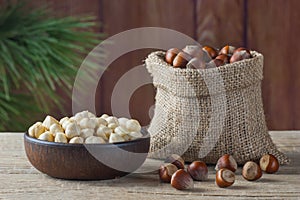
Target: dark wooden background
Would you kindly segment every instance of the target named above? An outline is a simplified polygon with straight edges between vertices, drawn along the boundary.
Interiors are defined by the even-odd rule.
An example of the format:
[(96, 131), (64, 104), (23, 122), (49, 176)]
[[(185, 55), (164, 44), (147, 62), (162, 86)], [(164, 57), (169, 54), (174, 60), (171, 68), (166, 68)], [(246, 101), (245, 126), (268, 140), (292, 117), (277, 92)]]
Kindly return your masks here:
[[(269, 129), (300, 129), (300, 78), (297, 78), (300, 74), (300, 43), (298, 38), (300, 34), (300, 0), (294, 0), (89, 0), (85, 1), (79, 0), (45, 0), (36, 1), (37, 5), (51, 2), (58, 15), (85, 15), (89, 14), (97, 16), (97, 21), (103, 25), (95, 31), (106, 33), (108, 37), (120, 32), (133, 28), (148, 26), (164, 27), (179, 31), (194, 38), (204, 45), (211, 45), (218, 47), (227, 44), (238, 46), (244, 46), (263, 53), (265, 57), (265, 62), (263, 86), (263, 98), (266, 116)], [(110, 103), (111, 93), (115, 83), (122, 75), (132, 67), (141, 64), (141, 60), (152, 50), (135, 51), (122, 56), (111, 65), (100, 83), (97, 96), (97, 108), (99, 114), (105, 112), (110, 113)], [(148, 85), (137, 90), (131, 99), (130, 110), (132, 115), (140, 120), (145, 124), (149, 123), (148, 109), (153, 103), (154, 89)]]

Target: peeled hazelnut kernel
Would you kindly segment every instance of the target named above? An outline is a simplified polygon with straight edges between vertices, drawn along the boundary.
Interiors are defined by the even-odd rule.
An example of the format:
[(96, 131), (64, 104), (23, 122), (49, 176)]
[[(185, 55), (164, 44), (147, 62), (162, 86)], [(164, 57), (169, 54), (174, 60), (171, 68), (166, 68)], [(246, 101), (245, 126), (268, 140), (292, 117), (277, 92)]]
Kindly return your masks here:
[(52, 135), (55, 136), (57, 132), (64, 132), (64, 130), (61, 126), (60, 124), (52, 124), (50, 127), (49, 131), (54, 134)]
[(192, 58), (193, 57), (188, 54), (184, 52), (179, 52), (175, 58), (174, 59), (172, 64), (174, 68), (182, 68), (186, 67), (187, 64)]
[(89, 112), (87, 111), (84, 111), (76, 113), (74, 117), (75, 121), (79, 122), (83, 119), (85, 118), (89, 118)]
[(213, 59), (218, 55), (218, 51), (212, 47), (208, 46), (204, 46), (202, 49), (206, 51), (211, 58), (212, 59)]
[(186, 67), (189, 69), (205, 69), (206, 67), (205, 62), (200, 58), (195, 58), (197, 57), (193, 58), (187, 63)]
[(218, 170), (216, 174), (216, 183), (219, 187), (223, 188), (231, 186), (235, 181), (235, 176), (234, 172), (233, 172), (230, 170), (225, 168), (221, 168), (223, 169)]
[(194, 186), (193, 180), (191, 176), (186, 172), (182, 169), (178, 169), (172, 176), (171, 179), (171, 183), (172, 187), (173, 187), (179, 190), (192, 189)]
[(96, 115), (95, 114), (88, 111), (88, 117), (91, 118), (96, 118)]
[(131, 132), (128, 134), (131, 138), (135, 139), (138, 138), (143, 137), (142, 133), (140, 132)]
[(105, 119), (108, 123), (109, 124), (113, 123), (117, 125), (119, 125), (118, 119), (117, 118), (113, 116), (110, 116)]
[(70, 123), (68, 124), (67, 125), (65, 131), (65, 133), (68, 139), (71, 139), (72, 138), (80, 135), (80, 130), (79, 126), (75, 123)]
[(230, 63), (236, 62), (239, 61), (246, 59), (252, 58), (251, 57), (251, 55), (249, 50), (245, 49), (246, 50), (236, 50), (233, 55), (232, 55), (230, 59)]
[(97, 121), (93, 119), (88, 118), (84, 118), (80, 120), (79, 125), (82, 129), (86, 128), (93, 129), (97, 126)]
[(222, 60), (224, 63), (224, 64), (229, 63), (229, 57), (228, 56), (224, 54), (221, 54), (217, 56), (216, 59)]
[(236, 47), (227, 45), (223, 47), (219, 52), (219, 54), (232, 55), (236, 49)]
[(72, 137), (74, 138), (70, 139), (69, 143), (77, 144), (81, 144), (84, 143), (84, 139), (80, 137)]
[(126, 129), (131, 132), (139, 132), (141, 130), (141, 126), (139, 122), (138, 121), (134, 119), (131, 119), (127, 121), (126, 124)]
[(100, 118), (91, 118), (91, 119), (96, 121), (97, 123), (97, 127), (101, 126), (99, 125), (107, 126), (108, 124), (106, 120), (102, 118), (98, 117)]
[(129, 141), (133, 138), (128, 135), (124, 135), (122, 136), (125, 141)]
[(59, 125), (62, 125), (67, 121), (69, 120), (69, 117), (62, 117), (64, 118), (60, 119), (59, 123), (61, 124)]
[(109, 143), (122, 142), (126, 141), (125, 140), (124, 138), (117, 134), (113, 133), (111, 133), (109, 139)]
[(194, 180), (200, 181), (207, 180), (208, 178), (208, 170), (207, 166), (204, 162), (200, 161), (194, 161), (188, 166), (187, 170), (188, 172)]
[(124, 135), (128, 135), (129, 134), (128, 130), (125, 129), (120, 126), (119, 126), (114, 129), (114, 133), (115, 133), (123, 137)]
[(109, 117), (109, 115), (107, 114), (102, 114), (100, 118), (101, 118), (105, 119)]
[(91, 137), (87, 137), (85, 140), (85, 143), (88, 144), (99, 143), (103, 144), (106, 143), (104, 139), (101, 137), (93, 136), (89, 136)]
[(59, 124), (59, 122), (53, 117), (48, 115), (44, 120), (43, 122), (43, 126), (44, 126), (49, 130), (51, 125), (54, 124)]
[(171, 163), (175, 165), (178, 169), (184, 169), (184, 161), (180, 156), (176, 154), (174, 154), (170, 155), (170, 156), (166, 158), (165, 163)]
[(130, 119), (123, 117), (119, 118), (118, 119), (119, 125), (125, 128), (126, 128), (126, 122)]
[(215, 169), (216, 170), (218, 170), (222, 168), (226, 168), (232, 171), (233, 172), (235, 172), (237, 168), (237, 164), (234, 158), (232, 158), (234, 157), (228, 154), (226, 154), (219, 158), (219, 160), (217, 162)]
[(267, 173), (274, 173), (278, 171), (279, 167), (279, 163), (277, 159), (274, 155), (270, 154), (265, 154), (267, 155), (263, 155), (260, 160), (260, 165), (261, 169)]
[(243, 167), (242, 171), (242, 175), (246, 180), (250, 181), (254, 181), (258, 179), (262, 176), (262, 172), (260, 167), (254, 162), (250, 161), (248, 161)]
[(178, 48), (172, 48), (170, 49), (166, 52), (165, 59), (166, 62), (172, 65), (174, 59), (180, 51)]
[(43, 133), (37, 138), (40, 140), (42, 140), (52, 142), (54, 141), (54, 138), (52, 133), (48, 131), (47, 131)]
[(118, 124), (112, 123), (110, 123), (106, 126), (109, 128), (113, 130), (118, 127)]
[(159, 176), (161, 181), (169, 183), (171, 182), (171, 179), (172, 175), (179, 169), (176, 166), (170, 163), (166, 163), (166, 164), (161, 165), (159, 169)]
[(95, 135), (98, 136), (99, 136), (107, 140), (108, 140), (111, 133), (112, 133), (112, 129), (109, 128), (105, 126), (99, 126), (99, 127), (96, 132)]
[(73, 119), (75, 118), (70, 117), (72, 118), (67, 119), (69, 120), (64, 120), (62, 124), (61, 125), (64, 130), (65, 130), (68, 124), (71, 123), (78, 123)]
[(84, 128), (86, 129), (81, 129), (80, 133), (80, 137), (84, 138), (85, 139), (89, 137), (94, 135), (94, 129)]
[(57, 132), (54, 139), (55, 142), (64, 143), (68, 143), (68, 141), (64, 133), (62, 132)]
[(28, 130), (29, 137), (30, 136), (36, 138), (37, 138), (43, 133), (48, 130), (47, 129), (47, 128), (43, 126), (41, 122), (37, 122), (31, 126)]

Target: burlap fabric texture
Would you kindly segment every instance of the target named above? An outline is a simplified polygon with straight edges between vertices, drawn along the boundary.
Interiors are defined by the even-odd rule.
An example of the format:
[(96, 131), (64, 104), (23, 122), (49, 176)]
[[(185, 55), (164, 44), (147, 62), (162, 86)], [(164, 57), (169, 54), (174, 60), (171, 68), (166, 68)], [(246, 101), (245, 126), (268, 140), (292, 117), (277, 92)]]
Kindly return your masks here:
[(243, 164), (249, 160), (258, 161), (263, 154), (270, 153), (276, 156), (281, 164), (286, 164), (290, 161), (284, 154), (277, 150), (269, 135), (265, 120), (261, 92), (261, 82), (263, 78), (263, 55), (254, 51), (251, 52), (253, 58), (215, 68), (205, 69), (177, 69), (172, 67), (164, 61), (165, 52), (160, 51), (149, 54), (145, 61), (146, 67), (153, 78), (153, 83), (156, 88), (155, 105), (155, 111), (148, 130), (151, 134), (150, 157), (163, 159), (173, 153), (182, 155), (185, 161), (191, 162), (195, 160), (202, 160), (209, 164), (215, 164), (220, 157), (226, 153), (233, 155), (238, 164)]

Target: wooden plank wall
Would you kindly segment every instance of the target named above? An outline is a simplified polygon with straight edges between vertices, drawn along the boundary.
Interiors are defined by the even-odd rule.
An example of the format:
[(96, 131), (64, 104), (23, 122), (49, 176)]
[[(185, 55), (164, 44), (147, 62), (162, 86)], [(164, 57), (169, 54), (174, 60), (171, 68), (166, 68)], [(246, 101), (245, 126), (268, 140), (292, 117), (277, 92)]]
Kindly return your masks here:
[[(166, 27), (179, 31), (197, 39), (202, 44), (207, 44), (219, 47), (226, 44), (230, 44), (238, 46), (245, 46), (263, 53), (265, 57), (265, 62), (263, 88), (263, 100), (269, 129), (277, 130), (292, 129), (300, 129), (300, 95), (298, 91), (300, 87), (300, 58), (298, 54), (300, 47), (299, 37), (300, 33), (300, 22), (299, 17), (300, 1), (296, 0), (182, 0), (92, 0), (85, 1), (73, 0), (61, 1), (57, 0), (51, 0), (56, 10), (64, 15), (95, 14), (103, 25), (101, 29), (109, 36), (133, 28), (148, 26)], [(132, 67), (142, 63), (141, 61), (151, 49), (132, 52), (122, 56), (113, 63), (103, 79), (101, 80), (97, 96), (97, 106), (99, 113), (106, 112), (110, 113), (110, 96), (114, 85), (121, 76)], [(131, 101), (131, 112), (133, 116), (139, 118), (145, 124), (149, 122), (148, 109), (153, 103), (154, 89), (150, 86), (145, 86), (137, 91)]]

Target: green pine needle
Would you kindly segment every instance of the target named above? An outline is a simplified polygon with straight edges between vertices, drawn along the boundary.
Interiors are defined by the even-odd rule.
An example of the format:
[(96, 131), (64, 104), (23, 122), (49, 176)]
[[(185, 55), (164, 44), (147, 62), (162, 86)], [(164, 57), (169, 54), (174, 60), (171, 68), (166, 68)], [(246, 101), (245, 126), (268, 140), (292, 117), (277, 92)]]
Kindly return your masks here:
[[(31, 9), (27, 8), (21, 1), (14, 3), (6, 1), (5, 5), (0, 8), (0, 108), (0, 131), (9, 130), (20, 131), (25, 130), (34, 119), (30, 117), (38, 113), (48, 113), (53, 107), (57, 107), (63, 111), (62, 100), (57, 94), (56, 89), (59, 87), (70, 95), (73, 83), (77, 70), (86, 54), (93, 47), (100, 42), (101, 34), (95, 34), (91, 30), (95, 25), (93, 17), (65, 17), (61, 18), (55, 17), (49, 8)], [(28, 118), (24, 118), (27, 114)]]

